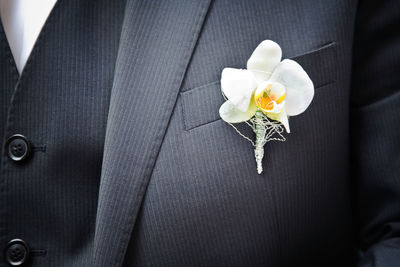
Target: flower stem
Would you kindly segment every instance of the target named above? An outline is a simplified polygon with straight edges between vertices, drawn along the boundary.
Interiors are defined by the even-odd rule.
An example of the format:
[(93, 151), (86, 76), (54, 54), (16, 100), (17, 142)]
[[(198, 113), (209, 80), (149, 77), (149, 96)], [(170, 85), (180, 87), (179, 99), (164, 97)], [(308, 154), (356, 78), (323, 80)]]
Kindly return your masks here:
[(257, 110), (255, 114), (255, 132), (256, 136), (255, 147), (254, 153), (255, 151), (255, 157), (257, 165), (257, 170), (258, 174), (261, 174), (263, 170), (262, 165), (262, 161), (264, 154), (264, 148), (265, 128), (263, 125), (263, 114), (261, 110)]

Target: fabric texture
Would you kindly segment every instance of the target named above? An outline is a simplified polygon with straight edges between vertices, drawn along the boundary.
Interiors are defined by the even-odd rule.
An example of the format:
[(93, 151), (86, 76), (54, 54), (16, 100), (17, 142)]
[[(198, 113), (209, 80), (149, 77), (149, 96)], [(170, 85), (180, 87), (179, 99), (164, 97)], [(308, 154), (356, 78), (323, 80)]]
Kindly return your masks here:
[(400, 134), (400, 34), (395, 25), (400, 25), (400, 1), (360, 1), (355, 31), (352, 90), (350, 99), (351, 107), (350, 113), (351, 129), (352, 174), (355, 191), (355, 209), (357, 216), (357, 226), (359, 238), (361, 261), (360, 266), (365, 267), (396, 266), (400, 265)]
[[(68, 0), (60, 0), (53, 9), (41, 33), (23, 72), (19, 75), (3, 30), (1, 30), (0, 95), (0, 123), (2, 151), (1, 158), (0, 193), (0, 267), (7, 266), (4, 257), (6, 244), (13, 239), (23, 239), (31, 248), (31, 260), (24, 266), (91, 266), (91, 251), (94, 234), (96, 211), (108, 107), (121, 28), (124, 9), (124, 2)], [(8, 157), (5, 142), (12, 134), (24, 134), (33, 146), (31, 155), (25, 162), (14, 162)]]
[[(323, 266), (396, 267), (400, 261), (399, 226), (400, 172), (398, 135), (399, 115), (399, 68), (398, 1), (248, 0), (179, 0), (76, 1), (59, 0), (48, 20), (25, 70), (19, 78), (3, 35), (0, 58), (1, 92), (0, 126), (4, 127), (0, 190), (0, 248), (11, 238), (22, 238), (37, 250), (46, 250), (46, 255), (33, 257), (27, 266), (125, 266)], [(315, 84), (315, 97), (306, 112), (290, 119), (291, 132), (285, 142), (270, 142), (265, 145), (264, 172), (257, 175), (253, 147), (218, 117), (218, 107), (224, 102), (219, 85), (221, 70), (226, 67), (245, 68), (247, 59), (258, 44), (265, 39), (275, 40), (283, 49), (283, 58), (293, 58), (302, 65)], [(35, 143), (46, 145), (46, 152), (37, 152), (25, 165), (16, 165), (6, 157), (4, 146), (6, 138), (14, 132), (23, 133)], [(245, 135), (252, 136), (251, 129), (238, 125)], [(5, 266), (4, 258), (0, 258), (0, 267)]]

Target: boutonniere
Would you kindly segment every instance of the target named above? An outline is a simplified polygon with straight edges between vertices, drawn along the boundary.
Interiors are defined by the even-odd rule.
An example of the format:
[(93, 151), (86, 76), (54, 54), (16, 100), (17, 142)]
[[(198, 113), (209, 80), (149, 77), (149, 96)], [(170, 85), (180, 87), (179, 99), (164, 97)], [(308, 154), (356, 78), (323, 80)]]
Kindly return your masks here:
[[(241, 69), (227, 68), (223, 69), (221, 76), (221, 86), (222, 92), (226, 100), (219, 109), (219, 113), (222, 119), (229, 124), (243, 137), (252, 143), (254, 148), (258, 174), (262, 173), (262, 161), (264, 154), (264, 147), (265, 143), (273, 140), (284, 141), (283, 130), (290, 134), (289, 121), (289, 117), (298, 115), (305, 111), (313, 99), (314, 93), (314, 87), (312, 81), (302, 67), (295, 61), (288, 59), (281, 61), (282, 53), (280, 46), (276, 43), (270, 40), (265, 40), (259, 44), (252, 54), (247, 62), (247, 69)], [(233, 124), (244, 122), (253, 129), (255, 136), (255, 141), (241, 133)]]

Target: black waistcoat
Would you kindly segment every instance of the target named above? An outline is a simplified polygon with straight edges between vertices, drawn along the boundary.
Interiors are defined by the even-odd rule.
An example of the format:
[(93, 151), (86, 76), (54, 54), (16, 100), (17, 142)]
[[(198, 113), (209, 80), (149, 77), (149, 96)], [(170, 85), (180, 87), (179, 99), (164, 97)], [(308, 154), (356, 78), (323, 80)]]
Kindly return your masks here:
[[(30, 249), (30, 259), (23, 266), (88, 266), (93, 239), (107, 115), (122, 22), (124, 6), (123, 1), (58, 0), (39, 37), (21, 76), (17, 72), (3, 29), (0, 29), (0, 142), (2, 148), (1, 159), (0, 198), (0, 267), (7, 266), (7, 256), (19, 257), (18, 246), (6, 249), (10, 240), (22, 238)], [(20, 134), (26, 137), (31, 149), (28, 157), (21, 161), (16, 161), (10, 158), (10, 149), (26, 149), (19, 147), (11, 146), (7, 139), (15, 134)]]

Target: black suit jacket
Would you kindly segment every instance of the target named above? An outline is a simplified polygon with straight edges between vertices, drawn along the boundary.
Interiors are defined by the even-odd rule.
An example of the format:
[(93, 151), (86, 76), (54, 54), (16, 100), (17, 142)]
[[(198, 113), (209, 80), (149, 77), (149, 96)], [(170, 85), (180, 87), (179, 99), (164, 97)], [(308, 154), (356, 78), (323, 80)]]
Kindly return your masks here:
[[(85, 252), (66, 254), (72, 261), (60, 262), (59, 266), (123, 266), (367, 266), (391, 267), (400, 265), (400, 173), (399, 138), (400, 122), (399, 63), (400, 43), (398, 28), (400, 12), (399, 1), (324, 1), (314, 0), (286, 1), (232, 0), (154, 1), (126, 0), (107, 113), (101, 166), (99, 170), (98, 198), (92, 227), (85, 232)], [(220, 74), (224, 67), (245, 68), (246, 61), (257, 45), (265, 39), (275, 40), (282, 48), (284, 58), (292, 58), (301, 64), (315, 84), (315, 96), (308, 110), (300, 116), (291, 118), (291, 131), (286, 142), (270, 142), (265, 146), (264, 173), (257, 175), (252, 146), (219, 118), (218, 109), (224, 100), (220, 91)], [(40, 219), (51, 223), (53, 213)], [(48, 128), (47, 131), (62, 131), (67, 129)], [(51, 266), (44, 258), (41, 266)], [(53, 212), (64, 212), (61, 206)], [(83, 148), (75, 147), (78, 154)]]

